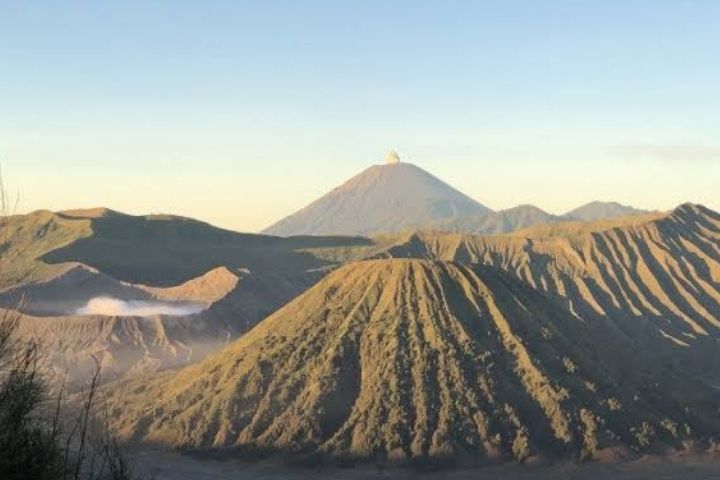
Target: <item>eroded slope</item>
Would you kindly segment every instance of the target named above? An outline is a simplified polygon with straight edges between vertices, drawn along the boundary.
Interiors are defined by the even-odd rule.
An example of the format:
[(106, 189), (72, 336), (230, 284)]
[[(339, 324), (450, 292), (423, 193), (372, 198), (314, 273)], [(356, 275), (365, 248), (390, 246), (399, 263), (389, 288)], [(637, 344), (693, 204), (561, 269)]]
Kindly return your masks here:
[(537, 453), (584, 458), (599, 455), (607, 448), (626, 447), (642, 450), (679, 447), (684, 440), (702, 440), (719, 431), (714, 391), (676, 375), (653, 359), (635, 355), (625, 338), (579, 319), (543, 295), (497, 270), (449, 263), (415, 260), (376, 260), (349, 264), (340, 268), (218, 354), (184, 370), (112, 386), (107, 392), (113, 426), (126, 437), (194, 448), (219, 447), (397, 460), (463, 458), (479, 461), (523, 458)]
[(639, 341), (638, 328), (651, 328), (664, 334), (670, 343), (679, 346), (691, 344), (699, 338), (716, 337), (720, 334), (720, 214), (700, 206), (687, 204), (666, 215), (655, 214), (592, 224), (563, 224), (544, 226), (507, 236), (488, 237), (456, 234), (415, 234), (387, 249), (379, 256), (449, 260), (470, 264), (490, 265), (502, 269), (537, 289), (567, 299), (571, 309), (587, 318), (600, 317)]

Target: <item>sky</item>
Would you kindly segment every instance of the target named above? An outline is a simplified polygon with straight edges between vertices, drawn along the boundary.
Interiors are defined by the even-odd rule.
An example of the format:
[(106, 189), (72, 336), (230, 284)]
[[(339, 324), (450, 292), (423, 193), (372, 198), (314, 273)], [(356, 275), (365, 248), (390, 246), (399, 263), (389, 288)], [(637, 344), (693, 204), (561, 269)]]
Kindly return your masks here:
[(0, 0), (0, 161), (8, 192), (19, 199), (18, 211), (104, 206), (130, 213), (170, 213), (186, 215), (240, 231), (257, 231), (303, 206), (383, 158), (390, 148), (491, 208), (500, 209), (530, 203), (557, 214), (593, 200), (612, 200), (642, 208), (666, 210), (688, 200), (720, 209), (720, 1), (609, 0), (445, 1), (183, 1), (23, 2)]

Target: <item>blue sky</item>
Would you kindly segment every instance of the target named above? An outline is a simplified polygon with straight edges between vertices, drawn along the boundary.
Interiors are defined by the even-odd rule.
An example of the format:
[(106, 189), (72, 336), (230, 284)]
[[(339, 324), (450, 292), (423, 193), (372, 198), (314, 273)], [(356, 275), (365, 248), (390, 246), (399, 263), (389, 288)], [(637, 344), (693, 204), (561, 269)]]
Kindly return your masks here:
[(615, 200), (647, 208), (667, 209), (688, 199), (720, 210), (720, 1), (421, 1), (93, 2), (0, 2), (0, 158), (10, 190), (19, 191), (21, 211), (103, 205), (133, 213), (168, 212), (198, 217), (231, 228), (254, 231), (290, 213), (397, 148), (403, 158), (428, 170), (496, 210), (528, 202), (557, 213), (591, 200)]

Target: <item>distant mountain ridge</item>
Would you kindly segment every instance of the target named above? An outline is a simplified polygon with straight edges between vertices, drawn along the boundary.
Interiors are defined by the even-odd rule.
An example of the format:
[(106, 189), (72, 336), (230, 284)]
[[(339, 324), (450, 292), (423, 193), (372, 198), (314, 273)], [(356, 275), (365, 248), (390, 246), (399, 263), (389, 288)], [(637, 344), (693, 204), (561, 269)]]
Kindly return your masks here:
[(541, 209), (532, 205), (522, 205), (508, 209), (476, 215), (469, 215), (433, 225), (432, 228), (443, 231), (490, 235), (507, 233), (547, 223), (569, 221), (565, 218), (548, 213)]
[(593, 201), (570, 211), (563, 215), (564, 219), (590, 221), (611, 218), (649, 213), (647, 210), (642, 210), (615, 202), (609, 202)]
[(265, 228), (261, 233), (286, 237), (302, 235), (350, 235), (371, 236), (418, 230), (434, 230), (480, 234), (496, 234), (507, 233), (543, 224), (572, 221), (591, 221), (645, 213), (649, 212), (613, 202), (591, 202), (562, 215), (551, 214), (533, 205), (523, 205), (499, 211), (494, 211), (457, 190), (421, 168), (409, 163), (403, 163), (395, 152), (390, 153), (386, 164), (372, 166), (298, 211)]

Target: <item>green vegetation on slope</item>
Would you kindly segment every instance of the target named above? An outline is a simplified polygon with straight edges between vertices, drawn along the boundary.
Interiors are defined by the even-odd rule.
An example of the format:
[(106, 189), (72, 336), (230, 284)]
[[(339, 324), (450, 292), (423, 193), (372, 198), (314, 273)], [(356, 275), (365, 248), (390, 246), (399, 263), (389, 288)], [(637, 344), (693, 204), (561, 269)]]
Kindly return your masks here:
[(31, 281), (40, 281), (59, 274), (70, 267), (66, 265), (50, 265), (39, 260), (44, 255), (48, 253), (92, 234), (91, 223), (90, 219), (76, 219), (63, 217), (48, 211), (37, 211), (26, 215), (17, 215), (6, 218), (0, 232), (0, 237), (2, 244), (3, 267), (0, 271), (0, 284), (6, 287)]
[(204, 274), (217, 267), (244, 268), (254, 271), (273, 272), (279, 274), (297, 274), (304, 271), (328, 266), (334, 263), (309, 253), (313, 249), (323, 249), (329, 256), (341, 255), (344, 249), (356, 249), (372, 245), (371, 240), (354, 237), (304, 237), (282, 238), (263, 235), (243, 234), (217, 228), (199, 221), (176, 216), (132, 216), (102, 209), (94, 209), (56, 213), (43, 211), (10, 217), (0, 233), (6, 265), (2, 272), (3, 285), (9, 285), (46, 280), (65, 271), (77, 262), (91, 266), (119, 280), (161, 286), (176, 285)]
[(50, 263), (74, 261), (84, 263), (118, 279), (138, 283), (168, 286), (187, 281), (217, 267), (247, 268), (252, 271), (299, 272), (331, 264), (300, 250), (309, 248), (357, 246), (369, 243), (367, 239), (335, 237), (296, 237), (287, 239), (262, 235), (244, 234), (216, 228), (198, 221), (181, 217), (163, 216), (138, 217), (123, 215), (115, 215), (92, 219), (92, 235), (77, 240), (71, 244), (44, 255), (43, 260)]

